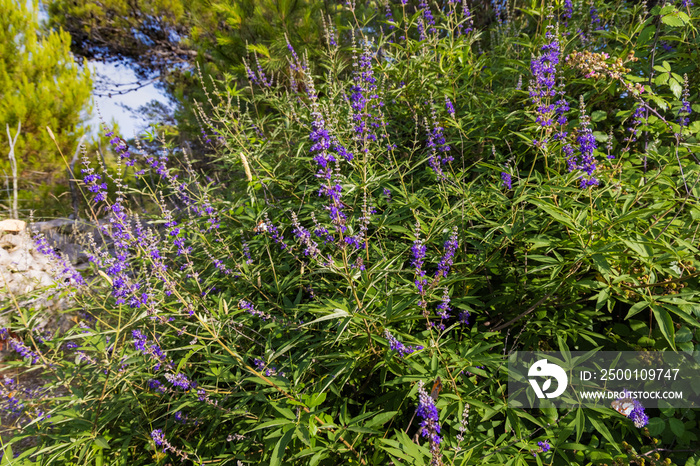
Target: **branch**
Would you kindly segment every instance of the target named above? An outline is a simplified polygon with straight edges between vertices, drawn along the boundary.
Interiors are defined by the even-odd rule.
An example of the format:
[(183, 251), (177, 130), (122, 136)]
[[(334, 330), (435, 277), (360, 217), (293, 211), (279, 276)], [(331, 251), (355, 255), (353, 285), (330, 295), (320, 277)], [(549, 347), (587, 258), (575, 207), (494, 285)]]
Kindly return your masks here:
[(574, 274), (581, 266), (580, 260), (579, 262), (559, 283), (555, 288), (544, 296), (529, 308), (525, 311), (516, 317), (507, 322), (491, 330), (493, 331), (497, 331), (505, 328), (516, 322), (526, 316), (532, 312), (552, 296), (570, 276)]
[(9, 124), (6, 124), (6, 129), (10, 146), (9, 158), (11, 165), (13, 176), (13, 201), (11, 214), (13, 218), (18, 219), (18, 190), (17, 169), (17, 165), (14, 151), (17, 140), (21, 130), (21, 121), (19, 121), (16, 135), (13, 140), (10, 131)]

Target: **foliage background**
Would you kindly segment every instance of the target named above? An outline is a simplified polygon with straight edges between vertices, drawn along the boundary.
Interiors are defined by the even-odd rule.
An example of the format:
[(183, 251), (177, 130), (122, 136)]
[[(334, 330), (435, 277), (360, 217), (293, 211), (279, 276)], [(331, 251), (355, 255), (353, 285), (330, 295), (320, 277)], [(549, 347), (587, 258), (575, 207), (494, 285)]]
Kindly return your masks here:
[[(75, 61), (70, 51), (70, 36), (64, 31), (45, 30), (39, 25), (37, 4), (13, 0), (3, 0), (0, 8), (3, 13), (0, 17), (0, 123), (2, 130), (0, 142), (5, 154), (9, 145), (6, 130), (8, 124), (14, 139), (18, 122), (22, 122), (22, 130), (17, 142), (16, 151), (21, 185), (25, 188), (40, 181), (46, 182), (65, 166), (45, 128), (49, 125), (53, 130), (61, 150), (65, 153), (72, 154), (83, 130), (82, 123), (91, 109), (89, 104), (92, 85), (89, 70)], [(11, 174), (8, 158), (3, 156), (0, 167), (7, 174)]]

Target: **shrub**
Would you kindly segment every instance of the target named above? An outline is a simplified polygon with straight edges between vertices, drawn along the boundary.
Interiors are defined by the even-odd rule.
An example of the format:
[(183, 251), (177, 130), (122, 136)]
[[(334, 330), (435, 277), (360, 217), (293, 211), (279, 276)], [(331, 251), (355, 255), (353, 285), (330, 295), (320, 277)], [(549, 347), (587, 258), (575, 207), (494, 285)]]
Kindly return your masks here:
[[(112, 247), (92, 251), (93, 277), (73, 291), (82, 312), (74, 329), (40, 342), (32, 335), (32, 310), (20, 309), (12, 328), (28, 346), (25, 362), (37, 364), (47, 383), (40, 399), (22, 399), (12, 442), (31, 437), (37, 443), (19, 456), (28, 462), (78, 464), (86, 463), (159, 464), (180, 460), (198, 464), (398, 464), (572, 464), (689, 461), (698, 432), (693, 410), (634, 410), (629, 420), (612, 409), (514, 409), (507, 406), (505, 355), (517, 350), (695, 350), (698, 320), (696, 224), (698, 187), (696, 99), (696, 38), (692, 7), (613, 3), (533, 8), (519, 2), (475, 6), (449, 1), (443, 4), (389, 5), (375, 11), (355, 8), (356, 23), (344, 31), (326, 30), (326, 59), (313, 65), (288, 47), (289, 72), (273, 78), (261, 68), (248, 70), (248, 85), (240, 90), (226, 83), (206, 87), (214, 113), (200, 113), (204, 142), (215, 146), (231, 178), (224, 184), (202, 179), (186, 163), (178, 169), (165, 155), (133, 155), (111, 134), (125, 164), (151, 169), (161, 182), (148, 184), (158, 215), (138, 215), (127, 207), (128, 190), (87, 167), (82, 175), (94, 205), (110, 210)], [(103, 195), (107, 182), (117, 184), (116, 199)]]

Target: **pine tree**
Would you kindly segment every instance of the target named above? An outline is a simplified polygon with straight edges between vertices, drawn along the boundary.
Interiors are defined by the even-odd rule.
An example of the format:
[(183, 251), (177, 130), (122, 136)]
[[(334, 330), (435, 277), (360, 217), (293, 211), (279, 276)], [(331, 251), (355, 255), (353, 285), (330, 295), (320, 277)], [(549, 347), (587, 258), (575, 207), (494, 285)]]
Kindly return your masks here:
[(10, 127), (13, 139), (21, 121), (21, 130), (15, 149), (21, 188), (29, 188), (34, 183), (45, 183), (57, 175), (65, 176), (64, 163), (56, 146), (45, 128), (50, 127), (63, 154), (73, 154), (78, 140), (85, 130), (81, 125), (89, 116), (92, 85), (91, 76), (86, 64), (79, 66), (75, 61), (70, 50), (70, 35), (63, 31), (44, 31), (39, 20), (37, 3), (24, 0), (0, 0), (0, 87), (0, 154), (0, 169), (10, 175), (8, 155), (9, 147), (6, 125)]

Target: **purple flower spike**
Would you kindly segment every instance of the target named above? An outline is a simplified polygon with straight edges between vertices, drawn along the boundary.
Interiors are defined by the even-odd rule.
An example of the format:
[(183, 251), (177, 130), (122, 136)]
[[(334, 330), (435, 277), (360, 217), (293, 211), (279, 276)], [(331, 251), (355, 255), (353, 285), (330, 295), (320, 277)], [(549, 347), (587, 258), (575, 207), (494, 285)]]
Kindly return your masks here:
[(441, 464), (440, 458), (439, 445), (442, 439), (440, 435), (441, 429), (439, 422), (439, 414), (433, 398), (426, 391), (422, 380), (419, 380), (418, 385), (419, 403), (415, 413), (419, 418), (423, 419), (421, 423), (421, 436), (429, 438), (431, 455), (432, 456), (431, 465), (436, 465)]
[(445, 96), (445, 103), (446, 109), (449, 115), (454, 118), (455, 116), (455, 110), (453, 105), (449, 97)]
[(425, 292), (424, 286), (427, 284), (426, 273), (423, 269), (423, 266), (426, 253), (426, 246), (424, 245), (422, 240), (419, 236), (419, 225), (417, 225), (416, 234), (416, 238), (411, 249), (413, 258), (413, 265), (415, 269), (415, 276), (416, 274), (415, 284), (422, 298)]
[(458, 236), (458, 231), (457, 227), (454, 227), (450, 237), (444, 244), (445, 253), (438, 265), (438, 269), (435, 274), (438, 279), (446, 277), (449, 272), (454, 260), (454, 256), (459, 245)]
[(623, 397), (613, 402), (612, 407), (616, 410), (630, 419), (634, 422), (635, 427), (641, 428), (647, 425), (649, 419), (642, 404), (636, 399), (632, 398), (628, 390), (623, 390)]
[(406, 346), (392, 335), (388, 330), (385, 330), (384, 335), (389, 342), (390, 349), (398, 352), (400, 357), (402, 358), (418, 350), (421, 350), (425, 347), (418, 345), (420, 346)]
[(506, 172), (501, 172), (501, 177), (503, 185), (503, 186), (509, 190), (512, 189), (512, 178), (510, 174)]

